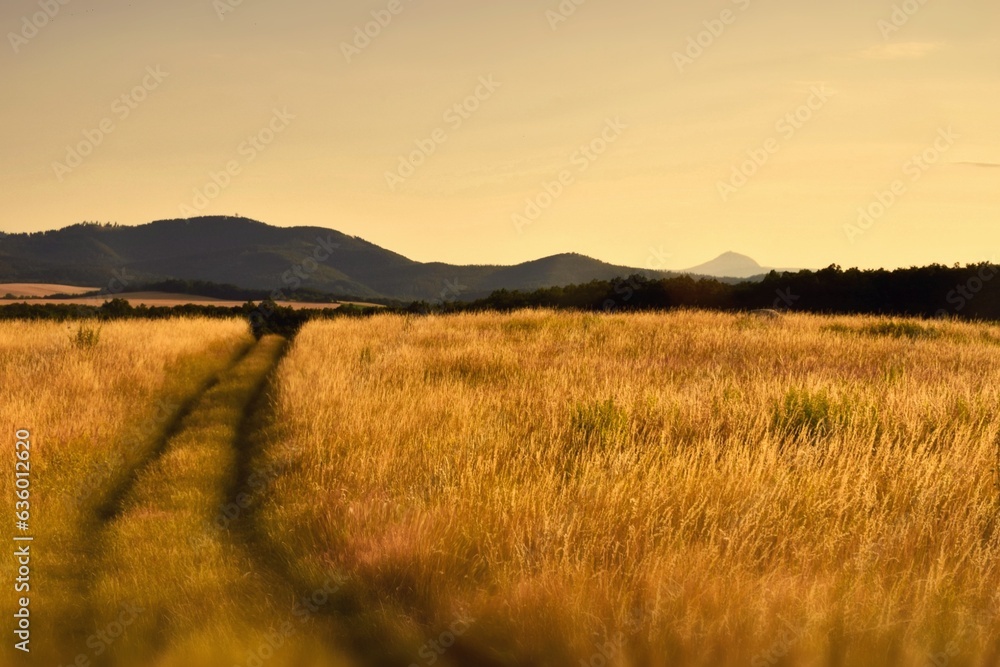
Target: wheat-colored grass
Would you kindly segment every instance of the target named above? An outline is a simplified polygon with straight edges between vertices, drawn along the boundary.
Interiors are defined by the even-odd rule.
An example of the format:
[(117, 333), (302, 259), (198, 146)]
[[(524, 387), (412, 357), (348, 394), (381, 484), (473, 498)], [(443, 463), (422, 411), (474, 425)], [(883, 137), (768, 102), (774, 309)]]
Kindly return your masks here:
[(359, 608), (346, 622), (360, 636), (378, 627), (385, 645), (396, 643), (415, 665), (431, 664), (426, 644), (460, 618), (474, 622), (440, 659), (463, 664), (604, 664), (606, 652), (622, 665), (926, 665), (934, 658), (952, 666), (1000, 664), (996, 613), (1000, 583), (998, 445), (1000, 393), (1000, 329), (982, 324), (885, 322), (868, 318), (788, 316), (775, 321), (701, 312), (637, 315), (597, 315), (524, 312), (420, 318), (393, 316), (309, 324), (279, 371), (273, 429), (259, 462), (289, 470), (271, 487), (260, 525), (300, 580), (317, 583), (332, 572), (342, 574)]
[[(790, 316), (774, 321), (719, 314), (593, 315), (526, 312), (425, 318), (390, 316), (312, 324), (303, 331), (277, 377), (272, 410), (251, 415), (246, 399), (275, 356), (264, 349), (226, 372), (251, 343), (245, 323), (196, 320), (109, 323), (95, 339), (73, 325), (8, 323), (0, 327), (0, 422), (12, 444), (16, 428), (32, 431), (33, 628), (39, 652), (52, 664), (70, 664), (80, 654), (97, 666), (116, 654), (119, 664), (211, 664), (340, 665), (339, 646), (352, 646), (364, 664), (439, 665), (551, 664), (556, 665), (998, 665), (998, 574), (1000, 330), (990, 325)], [(205, 518), (242, 488), (253, 495), (236, 532), (203, 532)], [(147, 608), (113, 649), (98, 656), (89, 638), (129, 612), (118, 603)], [(338, 586), (313, 614), (296, 614), (295, 602), (333, 582)], [(191, 412), (168, 440), (167, 425), (192, 400)], [(243, 440), (250, 423), (264, 425), (252, 451)], [(13, 498), (13, 451), (0, 493)], [(295, 631), (275, 648), (272, 631), (288, 623)], [(0, 652), (4, 665), (16, 662), (9, 643)], [(16, 598), (11, 593), (0, 605), (9, 618)], [(2, 576), (13, 581), (12, 560), (6, 559)]]
[[(7, 453), (0, 482), (0, 496), (8, 500), (7, 535), (20, 534), (14, 527), (14, 431), (28, 428), (31, 433), (31, 529), (28, 534), (34, 536), (30, 598), (33, 617), (33, 655), (38, 659), (71, 661), (79, 654), (93, 655), (85, 640), (98, 628), (88, 592), (98, 555), (105, 546), (98, 540), (104, 506), (150, 453), (168, 422), (188, 398), (252, 342), (246, 322), (187, 319), (152, 322), (112, 322), (99, 327), (98, 336), (81, 345), (80, 328), (98, 330), (98, 324), (4, 322), (0, 328), (0, 422)], [(0, 597), (0, 608), (6, 618), (12, 618), (18, 595), (11, 591)], [(19, 652), (14, 659), (13, 641), (4, 641), (0, 656), (8, 661), (25, 659)], [(14, 582), (14, 559), (4, 558), (3, 580)]]
[(162, 455), (141, 471), (123, 504), (122, 512), (102, 530), (102, 554), (90, 594), (99, 626), (110, 627), (122, 613), (122, 603), (131, 606), (128, 635), (109, 646), (109, 664), (124, 667), (154, 663), (161, 667), (210, 667), (267, 661), (275, 667), (300, 664), (308, 656), (317, 665), (329, 666), (343, 664), (325, 648), (318, 632), (320, 621), (296, 607), (295, 591), (268, 571), (254, 555), (244, 531), (234, 528), (247, 512), (252, 489), (247, 487), (244, 501), (239, 501), (242, 425), (286, 342), (278, 336), (264, 337), (242, 360), (219, 376), (218, 382), (202, 395), (166, 445)]

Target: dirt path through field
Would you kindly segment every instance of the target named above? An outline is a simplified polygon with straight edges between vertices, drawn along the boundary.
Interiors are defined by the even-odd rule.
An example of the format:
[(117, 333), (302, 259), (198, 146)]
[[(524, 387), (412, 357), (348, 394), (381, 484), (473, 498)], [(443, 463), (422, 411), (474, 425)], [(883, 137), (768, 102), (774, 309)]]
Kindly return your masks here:
[(251, 665), (268, 656), (272, 664), (316, 664), (343, 664), (318, 637), (326, 635), (311, 608), (330, 593), (314, 590), (307, 600), (298, 599), (289, 585), (255, 565), (260, 558), (250, 553), (236, 528), (244, 512), (236, 492), (246, 474), (240, 455), (241, 430), (287, 344), (284, 338), (269, 335), (260, 341), (198, 398), (165, 440), (158, 457), (143, 468), (129, 488), (124, 489), (100, 536), (101, 559), (88, 596), (95, 610), (95, 629), (113, 641), (99, 640), (100, 649), (86, 647), (92, 664), (123, 665)]

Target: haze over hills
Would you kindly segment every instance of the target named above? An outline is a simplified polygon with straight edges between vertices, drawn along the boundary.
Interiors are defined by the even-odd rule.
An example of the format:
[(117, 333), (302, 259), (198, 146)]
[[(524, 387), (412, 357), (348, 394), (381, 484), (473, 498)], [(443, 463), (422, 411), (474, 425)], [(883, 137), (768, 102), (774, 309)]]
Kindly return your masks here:
[[(496, 289), (526, 290), (611, 279), (638, 273), (660, 278), (681, 272), (657, 272), (612, 265), (579, 254), (561, 254), (512, 266), (466, 266), (417, 262), (358, 238), (320, 227), (277, 227), (241, 217), (204, 217), (185, 220), (166, 220), (133, 227), (113, 225), (78, 224), (60, 230), (29, 234), (15, 234), (0, 238), (0, 282), (23, 283), (33, 282), (78, 285), (104, 285), (123, 271), (131, 286), (171, 279), (209, 282), (263, 290), (307, 288), (341, 296), (365, 299), (450, 300), (483, 297)], [(689, 272), (741, 278), (767, 272), (749, 258), (731, 253)]]

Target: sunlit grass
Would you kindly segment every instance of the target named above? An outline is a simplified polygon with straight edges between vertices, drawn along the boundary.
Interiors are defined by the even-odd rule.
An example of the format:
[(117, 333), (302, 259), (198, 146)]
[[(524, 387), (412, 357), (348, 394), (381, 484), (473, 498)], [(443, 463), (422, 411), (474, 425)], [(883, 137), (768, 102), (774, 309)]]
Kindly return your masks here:
[[(99, 535), (104, 547), (90, 596), (99, 628), (114, 624), (124, 600), (138, 610), (127, 634), (108, 648), (122, 666), (150, 663), (203, 666), (238, 663), (260, 646), (269, 646), (268, 653), (276, 665), (295, 664), (310, 645), (313, 658), (327, 665), (338, 664), (313, 640), (306, 638), (299, 626), (314, 619), (294, 615), (295, 591), (260, 568), (241, 533), (231, 526), (246, 510), (233, 499), (239, 481), (241, 449), (240, 429), (286, 342), (278, 336), (266, 337), (232, 368), (225, 371), (184, 419), (162, 455), (141, 472), (123, 504), (122, 512)], [(281, 628), (282, 624), (292, 626), (295, 636)]]
[[(267, 338), (255, 349), (244, 323), (192, 321), (108, 323), (81, 345), (77, 326), (14, 323), (0, 328), (0, 423), (33, 431), (33, 630), (47, 663), (70, 664), (81, 653), (95, 665), (340, 665), (346, 649), (362, 664), (410, 665), (581, 664), (684, 665), (924, 665), (945, 655), (949, 666), (996, 664), (1000, 498), (1000, 329), (983, 324), (795, 316), (771, 320), (699, 312), (607, 316), (543, 312), (420, 318), (390, 316), (312, 324), (305, 328), (280, 366), (269, 400), (253, 400), (279, 356), (280, 342)], [(128, 618), (126, 633), (97, 654), (93, 637)], [(251, 496), (225, 529), (210, 526), (243, 492)], [(303, 595), (324, 600), (314, 612), (301, 613)], [(0, 491), (12, 497), (11, 474)]]
[(616, 641), (633, 664), (710, 665), (784, 664), (921, 665), (943, 651), (950, 665), (995, 664), (997, 657), (998, 554), (1000, 355), (993, 326), (800, 316), (755, 322), (739, 316), (699, 313), (604, 316), (526, 312), (422, 318), (393, 317), (311, 324), (301, 333), (279, 372), (275, 424), (261, 459), (291, 471), (275, 482), (261, 524), (298, 578), (315, 582), (332, 570), (343, 573), (362, 611), (346, 621), (361, 635), (377, 626), (416, 660), (418, 647), (460, 617), (477, 619), (451, 656), (470, 650), (510, 664), (580, 664)]
[[(0, 365), (6, 377), (2, 418), (33, 433), (32, 580), (32, 664), (143, 665), (206, 667), (225, 664), (313, 665), (317, 667), (346, 664), (330, 650), (331, 639), (315, 613), (304, 613), (299, 591), (272, 575), (244, 536), (245, 515), (221, 526), (215, 520), (232, 506), (242, 481), (247, 419), (286, 342), (270, 336), (255, 345), (246, 324), (238, 321), (177, 320), (162, 322), (109, 323), (80, 345), (82, 325), (13, 324), (0, 329)], [(2, 665), (26, 660), (11, 650), (7, 645)]]
[[(154, 322), (112, 322), (97, 330), (74, 324), (7, 322), (0, 329), (0, 421), (11, 440), (15, 429), (26, 428), (32, 432), (32, 460), (31, 533), (34, 537), (31, 590), (35, 657), (69, 660), (88, 649), (84, 642), (95, 627), (86, 591), (94, 571), (94, 559), (104, 546), (95, 539), (103, 506), (151, 451), (168, 423), (184, 402), (253, 340), (243, 322), (189, 319)], [(0, 495), (13, 501), (13, 473), (0, 476)], [(4, 597), (0, 605), (9, 618), (16, 600), (13, 594)], [(11, 559), (3, 559), (4, 579), (13, 580)], [(11, 642), (5, 642), (2, 655), (12, 655)]]

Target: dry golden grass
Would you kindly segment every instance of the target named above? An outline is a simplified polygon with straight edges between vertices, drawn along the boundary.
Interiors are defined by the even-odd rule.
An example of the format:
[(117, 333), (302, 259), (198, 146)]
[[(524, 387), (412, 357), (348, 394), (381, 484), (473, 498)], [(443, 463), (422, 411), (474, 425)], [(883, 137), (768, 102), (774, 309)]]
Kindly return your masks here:
[[(247, 515), (255, 488), (247, 479), (246, 431), (255, 405), (287, 342), (275, 335), (254, 343), (245, 320), (182, 320), (60, 324), (6, 323), (0, 327), (0, 423), (7, 425), (11, 444), (16, 430), (29, 429), (32, 435), (31, 542), (31, 656), (15, 652), (12, 639), (0, 649), (0, 665), (43, 664), (89, 667), (215, 667), (219, 665), (330, 667), (347, 664), (334, 647), (329, 619), (320, 613), (335, 591), (333, 581), (312, 590), (298, 590), (277, 576), (250, 542)], [(13, 469), (0, 478), (0, 492), (13, 499)], [(13, 617), (17, 596), (10, 594), (0, 604), (5, 615)], [(13, 582), (15, 562), (6, 558), (1, 576)]]
[[(1000, 328), (984, 325), (791, 316), (774, 321), (707, 313), (607, 316), (528, 312), (421, 318), (393, 316), (315, 323), (303, 330), (275, 380), (272, 410), (254, 413), (248, 400), (277, 357), (278, 342), (265, 342), (235, 365), (252, 343), (244, 322), (191, 320), (106, 324), (95, 341), (74, 325), (11, 323), (0, 326), (0, 425), (32, 430), (33, 627), (37, 650), (52, 664), (68, 664), (82, 654), (94, 664), (159, 665), (343, 665), (341, 647), (352, 647), (362, 664), (743, 665), (997, 665), (1000, 648), (997, 610), (1000, 495)], [(123, 638), (99, 656), (90, 639), (129, 613), (128, 605), (143, 607)], [(205, 525), (242, 492), (250, 496), (234, 527), (219, 531)], [(301, 597), (321, 594), (316, 611), (302, 614)], [(15, 664), (10, 641), (0, 652), (0, 664)], [(0, 493), (13, 498), (10, 463)], [(263, 427), (251, 448), (246, 436), (253, 425)], [(13, 594), (0, 609), (13, 614)], [(10, 558), (1, 575), (13, 580)]]
[(927, 665), (932, 658), (952, 666), (1000, 664), (998, 609), (1000, 330), (988, 325), (892, 323), (871, 319), (788, 316), (775, 321), (701, 312), (611, 316), (525, 312), (421, 318), (390, 316), (309, 324), (278, 374), (274, 426), (258, 463), (292, 471), (277, 479), (258, 520), (296, 578), (315, 584), (334, 571), (344, 575), (359, 612), (346, 621), (358, 637), (377, 628), (385, 646), (395, 642), (414, 664), (431, 664), (419, 647), (458, 619), (476, 620), (444, 658), (463, 664), (603, 664), (602, 649), (624, 665)]
[[(190, 320), (112, 323), (104, 324), (93, 347), (77, 345), (78, 324), (6, 322), (0, 327), (0, 418), (7, 442), (12, 443), (16, 429), (29, 429), (32, 434), (31, 534), (36, 538), (33, 545), (31, 602), (34, 653), (69, 661), (78, 653), (89, 651), (84, 640), (97, 628), (88, 594), (97, 554), (103, 547), (97, 538), (105, 505), (135, 469), (148, 456), (172, 415), (179, 411), (183, 403), (252, 341), (244, 321)], [(0, 480), (0, 495), (13, 503), (13, 444)], [(17, 600), (13, 592), (2, 597), (0, 608), (9, 619)], [(13, 581), (13, 560), (3, 559), (3, 579)], [(13, 641), (5, 642), (0, 655), (10, 657)], [(9, 513), (8, 531), (13, 531), (13, 512)]]
[(266, 570), (242, 531), (232, 527), (247, 510), (236, 502), (234, 490), (240, 486), (241, 428), (257, 395), (287, 342), (278, 336), (265, 337), (233, 367), (226, 370), (185, 417), (159, 457), (141, 471), (122, 505), (122, 511), (101, 532), (102, 551), (90, 595), (99, 627), (111, 627), (122, 613), (123, 602), (136, 610), (129, 614), (129, 633), (108, 648), (108, 664), (126, 667), (155, 663), (161, 667), (210, 667), (267, 661), (274, 665), (299, 665), (308, 656), (312, 664), (328, 666), (344, 664), (322, 644), (321, 622), (296, 603), (295, 590)]

